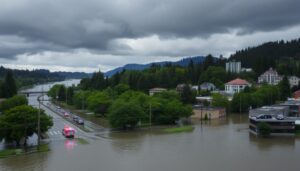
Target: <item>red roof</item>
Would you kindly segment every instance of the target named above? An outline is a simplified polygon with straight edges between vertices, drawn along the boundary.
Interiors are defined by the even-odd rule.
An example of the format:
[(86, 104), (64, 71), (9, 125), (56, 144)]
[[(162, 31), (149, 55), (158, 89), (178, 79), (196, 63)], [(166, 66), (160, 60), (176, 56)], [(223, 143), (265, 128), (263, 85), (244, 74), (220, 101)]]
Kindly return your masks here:
[(236, 79), (231, 81), (225, 84), (232, 85), (249, 85), (251, 84), (247, 81), (239, 78)]

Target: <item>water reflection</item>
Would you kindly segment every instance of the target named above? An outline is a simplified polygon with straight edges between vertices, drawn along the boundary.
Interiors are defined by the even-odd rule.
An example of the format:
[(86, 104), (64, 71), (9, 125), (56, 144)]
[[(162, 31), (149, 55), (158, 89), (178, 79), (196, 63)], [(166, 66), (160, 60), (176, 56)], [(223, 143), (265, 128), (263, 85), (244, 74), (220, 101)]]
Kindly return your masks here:
[(270, 150), (275, 147), (282, 148), (284, 147), (293, 148), (295, 147), (296, 138), (293, 136), (287, 136), (283, 137), (281, 136), (275, 137), (277, 136), (267, 137), (261, 137), (254, 135), (250, 133), (249, 134), (249, 139), (250, 143), (258, 147), (260, 151), (261, 150)]
[(145, 139), (146, 134), (147, 135), (145, 131), (136, 131), (132, 132), (120, 132), (110, 133), (109, 136), (112, 140), (111, 144), (114, 150), (115, 150), (118, 152), (133, 152), (138, 151), (140, 147)]
[[(28, 171), (38, 170), (40, 171), (45, 170), (43, 169), (47, 167), (47, 163), (48, 157), (50, 154), (51, 153), (36, 153), (32, 154), (24, 155), (14, 157), (10, 157), (5, 159), (0, 159), (0, 170), (3, 171), (15, 171), (13, 170), (19, 171), (17, 170)], [(24, 161), (26, 161), (26, 164), (24, 164)]]
[(64, 143), (65, 149), (69, 150), (67, 151), (73, 150), (76, 144), (74, 139), (66, 139)]

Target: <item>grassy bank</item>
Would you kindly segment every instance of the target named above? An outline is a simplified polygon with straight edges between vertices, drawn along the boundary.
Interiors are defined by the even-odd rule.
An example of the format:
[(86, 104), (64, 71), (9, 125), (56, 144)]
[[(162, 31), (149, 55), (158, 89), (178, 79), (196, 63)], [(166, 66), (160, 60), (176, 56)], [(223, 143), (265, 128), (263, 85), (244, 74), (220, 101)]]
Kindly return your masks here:
[(162, 130), (164, 131), (162, 132), (167, 133), (175, 133), (186, 132), (190, 132), (194, 130), (194, 127), (192, 126), (183, 126), (181, 127), (166, 128)]
[(17, 148), (1, 150), (0, 153), (0, 158), (6, 158), (8, 157), (21, 155), (35, 153), (41, 152), (45, 152), (50, 151), (49, 145), (47, 144), (42, 144), (38, 150), (37, 146), (27, 152), (22, 148)]
[(11, 156), (20, 155), (25, 153), (23, 149), (19, 149), (18, 148), (14, 149), (7, 149), (0, 151), (0, 158), (5, 158)]

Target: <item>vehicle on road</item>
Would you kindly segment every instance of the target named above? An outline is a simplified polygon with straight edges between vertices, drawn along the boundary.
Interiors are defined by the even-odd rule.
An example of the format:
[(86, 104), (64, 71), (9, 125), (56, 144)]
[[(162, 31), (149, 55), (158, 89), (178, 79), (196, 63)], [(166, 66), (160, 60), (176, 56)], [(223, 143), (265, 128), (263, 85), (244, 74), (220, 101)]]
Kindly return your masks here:
[(69, 117), (71, 115), (67, 112), (65, 112), (63, 113), (64, 117)]
[(73, 116), (73, 121), (76, 122), (78, 121), (79, 117), (77, 116)]
[(77, 123), (77, 124), (82, 125), (84, 125), (84, 120), (80, 118), (78, 118)]
[(62, 134), (67, 138), (74, 138), (75, 134), (75, 129), (69, 126), (64, 126), (63, 131), (62, 129)]

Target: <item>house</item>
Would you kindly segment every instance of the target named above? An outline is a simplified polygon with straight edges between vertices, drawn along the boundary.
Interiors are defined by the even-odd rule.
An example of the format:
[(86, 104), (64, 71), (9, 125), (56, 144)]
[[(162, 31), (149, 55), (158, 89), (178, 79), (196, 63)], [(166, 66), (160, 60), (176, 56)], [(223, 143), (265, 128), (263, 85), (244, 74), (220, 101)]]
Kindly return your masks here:
[(188, 84), (178, 84), (176, 87), (176, 91), (179, 91), (177, 92), (182, 93), (183, 90), (185, 86), (189, 86), (190, 89), (192, 89), (192, 85)]
[(217, 119), (226, 117), (226, 109), (222, 107), (205, 107), (197, 105), (196, 104), (193, 108), (193, 115), (190, 117), (193, 119)]
[(269, 70), (268, 70), (258, 77), (258, 83), (267, 83), (271, 85), (276, 85), (282, 80), (282, 76), (278, 75), (277, 71), (272, 69), (271, 67)]
[(240, 73), (241, 71), (241, 62), (231, 61), (230, 62), (226, 62), (226, 72), (236, 73)]
[(291, 76), (287, 79), (289, 79), (289, 83), (291, 88), (295, 86), (298, 86), (300, 80), (299, 77), (295, 76)]
[(298, 90), (293, 93), (293, 97), (296, 99), (300, 99), (300, 90)]
[(149, 90), (149, 95), (151, 96), (155, 94), (156, 93), (160, 93), (167, 90), (168, 89), (162, 88), (153, 88)]
[(213, 83), (205, 82), (206, 83), (202, 83), (200, 86), (200, 90), (213, 91), (217, 88), (216, 87)]
[(229, 94), (233, 94), (243, 91), (241, 90), (245, 90), (243, 89), (248, 86), (249, 87), (251, 87), (251, 85), (248, 81), (238, 78), (236, 79), (226, 83), (225, 86), (225, 92)]
[(200, 86), (194, 85), (190, 87), (192, 88), (191, 89), (194, 91), (197, 91), (198, 93), (199, 87)]

